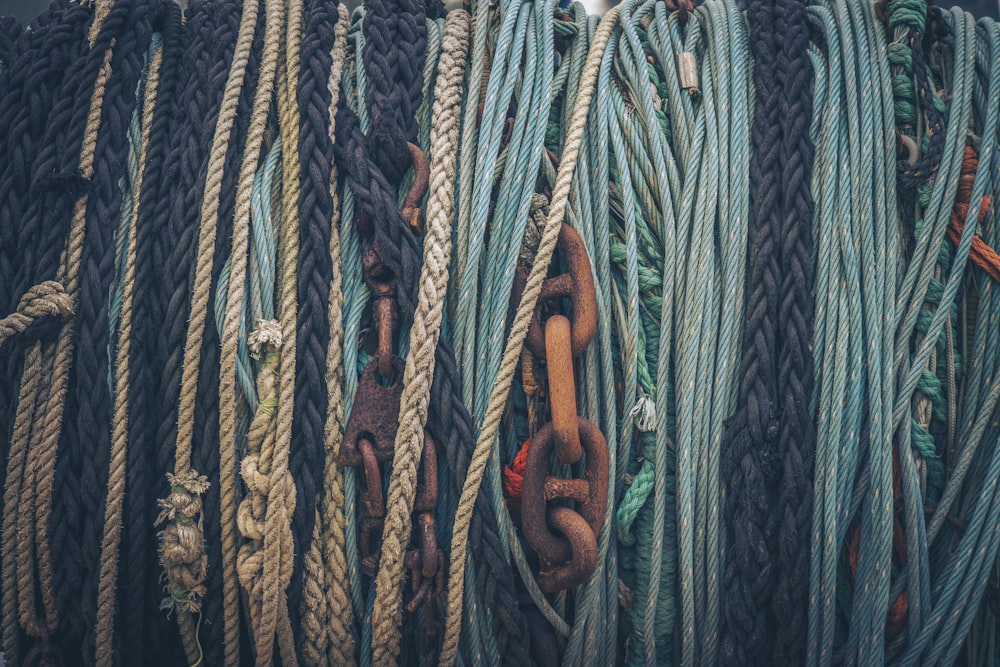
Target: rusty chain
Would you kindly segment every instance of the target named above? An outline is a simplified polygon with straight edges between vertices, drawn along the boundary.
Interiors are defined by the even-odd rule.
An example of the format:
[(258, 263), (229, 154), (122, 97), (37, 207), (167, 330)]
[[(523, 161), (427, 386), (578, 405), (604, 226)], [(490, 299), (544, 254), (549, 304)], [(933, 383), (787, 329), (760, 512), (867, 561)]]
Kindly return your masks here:
[[(395, 332), (399, 322), (396, 280), (383, 263), (378, 240), (374, 237), (371, 221), (359, 216), (355, 222), (358, 233), (369, 244), (362, 257), (362, 271), (372, 296), (372, 319), (377, 342), (375, 352), (361, 374), (354, 405), (347, 423), (338, 458), (340, 466), (361, 468), (359, 481), (362, 518), (359, 533), (362, 572), (373, 579), (377, 574), (381, 554), (380, 545), (386, 514), (382, 465), (393, 460), (403, 386), (404, 362), (395, 352)], [(419, 634), (425, 639), (421, 652), (425, 657), (434, 655), (438, 630), (436, 600), (444, 589), (445, 565), (444, 550), (438, 547), (434, 514), (438, 499), (437, 446), (425, 430), (413, 515), (415, 528), (404, 561), (406, 569), (410, 572), (411, 596), (405, 607), (410, 614), (421, 608), (425, 610)], [(423, 223), (420, 203), (428, 187), (429, 165), (426, 156), (416, 145), (408, 144), (414, 171), (414, 179), (401, 207), (401, 214), (416, 235), (423, 232)]]
[[(537, 308), (529, 326), (525, 345), (536, 360), (529, 364), (533, 383), (543, 370), (547, 387), (550, 419), (531, 439), (524, 471), (521, 505), (521, 520), (523, 536), (542, 561), (537, 581), (544, 592), (551, 593), (581, 585), (593, 573), (597, 563), (597, 537), (603, 524), (609, 481), (609, 460), (606, 440), (596, 424), (578, 415), (574, 363), (594, 338), (596, 331), (596, 295), (590, 263), (583, 241), (575, 230), (564, 222), (560, 231), (558, 247), (567, 269), (564, 273), (544, 281)], [(566, 479), (549, 475), (553, 452), (561, 464), (574, 465), (586, 454), (583, 478)], [(562, 299), (570, 299), (571, 317), (556, 312), (542, 322), (542, 313), (546, 305)], [(557, 500), (573, 500), (579, 509), (549, 503)]]

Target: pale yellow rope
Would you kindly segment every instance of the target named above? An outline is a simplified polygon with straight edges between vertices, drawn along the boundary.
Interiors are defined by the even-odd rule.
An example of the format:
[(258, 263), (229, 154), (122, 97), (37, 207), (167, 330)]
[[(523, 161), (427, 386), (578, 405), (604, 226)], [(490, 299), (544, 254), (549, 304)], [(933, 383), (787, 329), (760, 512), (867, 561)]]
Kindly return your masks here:
[[(224, 643), (224, 664), (228, 667), (236, 667), (239, 663), (239, 630), (240, 626), (239, 587), (242, 582), (238, 572), (241, 548), (237, 522), (237, 493), (236, 489), (238, 405), (236, 391), (236, 373), (241, 314), (246, 283), (252, 191), (274, 91), (274, 85), (281, 44), (281, 29), (283, 22), (283, 7), (280, 1), (268, 0), (265, 4), (265, 21), (262, 56), (236, 192), (229, 278), (220, 357), (219, 405), (220, 489), (220, 517), (221, 521)], [(243, 533), (241, 537), (253, 539), (250, 535)], [(248, 591), (253, 587), (244, 583)]]
[(468, 542), (468, 532), (474, 505), (487, 463), (494, 452), (496, 436), (525, 337), (558, 237), (567, 204), (582, 139), (603, 53), (618, 18), (619, 9), (616, 5), (603, 17), (594, 35), (582, 75), (561, 159), (548, 215), (536, 255), (515, 316), (499, 370), (481, 426), (458, 506), (451, 547), (446, 632), (439, 664), (449, 667), (454, 664), (462, 622), (464, 573)]
[(282, 332), (282, 344), (278, 385), (277, 426), (272, 478), (275, 482), (268, 499), (267, 530), (265, 537), (265, 625), (270, 609), (278, 613), (275, 619), (277, 636), (283, 667), (297, 664), (294, 639), (289, 621), (286, 592), (292, 576), (294, 553), (291, 524), (296, 501), (295, 486), (289, 467), (295, 388), (297, 322), (297, 271), (299, 244), (299, 225), (298, 204), (301, 185), (301, 171), (298, 152), (300, 119), (295, 87), (299, 77), (301, 43), (304, 24), (302, 0), (287, 0), (287, 27), (284, 50), (286, 67), (279, 75), (279, 115), (283, 146), (288, 148), (283, 154), (282, 215), (278, 244), (279, 288), (278, 314)]
[[(16, 664), (19, 659), (18, 643), (19, 627), (25, 627), (25, 619), (22, 613), (22, 605), (19, 594), (28, 586), (33, 598), (34, 588), (32, 578), (23, 583), (19, 574), (20, 556), (17, 546), (25, 544), (23, 535), (19, 535), (19, 525), (23, 512), (19, 507), (27, 453), (27, 442), (31, 419), (39, 392), (39, 373), (34, 369), (42, 364), (41, 346), (33, 345), (26, 352), (25, 361), (7, 465), (6, 484), (4, 493), (2, 585), (3, 589), (3, 643), (7, 659)], [(29, 609), (34, 611), (35, 605), (32, 598)]]
[(427, 227), (417, 305), (409, 336), (411, 346), (406, 362), (390, 482), (373, 612), (372, 648), (374, 665), (389, 664), (395, 661), (399, 652), (405, 553), (412, 528), (411, 514), (413, 509), (426, 420), (449, 273), (457, 156), (463, 86), (469, 40), (469, 15), (461, 10), (448, 13), (435, 87), (430, 141), (431, 165), (427, 211)]
[[(48, 524), (51, 512), (52, 488), (58, 443), (73, 351), (73, 317), (71, 313), (63, 320), (56, 343), (44, 345), (37, 341), (27, 350), (14, 432), (8, 454), (8, 467), (16, 472), (13, 478), (8, 475), (4, 497), (6, 509), (16, 505), (7, 498), (21, 501), (18, 509), (5, 511), (3, 531), (3, 635), (7, 661), (17, 664), (17, 644), (19, 601), (30, 600), (31, 610), (25, 620), (33, 620), (35, 583), (32, 569), (17, 575), (17, 560), (26, 561), (37, 558), (41, 592), (46, 610), (46, 625), (50, 632), (55, 630), (58, 620), (54, 600), (52, 563), (48, 545)], [(87, 193), (77, 199), (56, 278), (70, 298), (72, 312), (79, 295), (79, 272), (86, 226)], [(104, 95), (111, 72), (112, 45), (106, 51), (92, 91), (80, 154), (79, 170), (82, 178), (91, 179)], [(90, 44), (94, 45), (105, 15), (98, 12), (93, 22)], [(25, 461), (32, 462), (31, 483), (25, 485), (23, 466)], [(34, 502), (25, 503), (25, 494), (34, 491)], [(48, 386), (31, 387), (32, 382), (45, 380)], [(26, 527), (33, 517), (35, 523), (33, 531)], [(29, 538), (21, 541), (18, 531)]]
[(114, 5), (114, 0), (97, 0), (92, 3), (95, 7), (94, 16), (89, 33), (88, 38), (89, 44), (92, 49), (99, 34), (104, 22)]
[[(29, 451), (24, 469), (17, 512), (17, 569), (19, 604), (19, 616), (21, 625), (29, 636), (40, 639), (44, 637), (43, 626), (37, 615), (36, 588), (36, 557), (39, 577), (41, 575), (41, 559), (49, 554), (46, 543), (42, 545), (38, 513), (39, 507), (37, 492), (42, 473), (41, 467), (42, 459)], [(44, 628), (51, 636), (58, 619), (51, 582), (51, 563), (49, 558), (49, 580), (42, 579), (43, 603), (45, 607), (45, 619)], [(25, 372), (44, 379), (51, 369), (51, 359), (44, 354), (51, 348), (43, 347), (40, 355), (33, 353), (26, 358)], [(29, 398), (27, 404), (29, 410), (38, 408), (38, 393), (33, 401)]]
[(182, 377), (178, 405), (178, 429), (176, 443), (175, 473), (167, 476), (172, 490), (167, 498), (158, 501), (162, 509), (156, 524), (167, 523), (160, 535), (160, 559), (166, 573), (166, 584), (177, 617), (189, 664), (201, 662), (202, 654), (192, 613), (200, 612), (200, 600), (203, 595), (207, 567), (201, 511), (201, 495), (208, 487), (208, 480), (191, 469), (191, 460), (195, 404), (202, 344), (209, 304), (217, 225), (223, 174), (228, 146), (252, 48), (258, 13), (258, 0), (245, 0), (235, 48), (216, 124), (209, 158), (198, 239), (192, 300), (183, 359)]
[(252, 353), (261, 357), (263, 362), (257, 375), (256, 386), (258, 397), (258, 408), (253, 418), (248, 434), (247, 449), (241, 464), (241, 474), (248, 492), (239, 506), (237, 517), (240, 532), (247, 541), (239, 548), (238, 561), (239, 581), (246, 591), (247, 608), (257, 659), (269, 660), (274, 641), (273, 628), (270, 635), (265, 635), (261, 627), (264, 577), (264, 540), (266, 528), (267, 501), (272, 482), (271, 473), (275, 439), (275, 418), (277, 374), (281, 344), (281, 333), (279, 323), (270, 320), (260, 322), (257, 329), (249, 335), (248, 345)]
[(118, 555), (122, 526), (122, 514), (124, 505), (128, 427), (129, 357), (131, 342), (137, 234), (136, 228), (150, 133), (156, 104), (163, 47), (161, 42), (154, 52), (149, 65), (142, 114), (142, 125), (138, 156), (137, 178), (133, 185), (134, 203), (126, 233), (127, 242), (121, 313), (115, 374), (115, 392), (112, 425), (112, 437), (99, 578), (96, 635), (96, 666), (111, 667), (113, 663), (113, 639), (117, 592)]
[[(332, 213), (329, 248), (332, 268), (328, 307), (329, 342), (327, 352), (325, 377), (328, 394), (327, 414), (324, 429), (324, 467), (322, 492), (319, 497), (311, 544), (306, 556), (301, 611), (302, 624), (303, 658), (310, 665), (346, 666), (355, 664), (353, 625), (353, 610), (348, 591), (348, 573), (345, 549), (346, 539), (345, 527), (343, 473), (336, 460), (344, 427), (343, 306), (339, 225), (339, 205), (335, 164), (331, 172), (330, 187)], [(332, 65), (328, 81), (330, 95), (329, 118), (329, 134), (331, 141), (335, 141), (335, 123), (340, 91), (340, 83), (346, 49), (349, 16), (345, 6), (340, 3), (331, 57)]]
[(248, 438), (250, 451), (243, 464), (243, 475), (250, 492), (241, 509), (241, 530), (246, 529), (242, 517), (252, 513), (255, 541), (240, 550), (239, 578), (251, 595), (251, 620), (255, 636), (256, 664), (260, 667), (274, 664), (274, 646), (277, 641), (282, 666), (297, 666), (296, 648), (288, 612), (287, 591), (293, 572), (294, 546), (291, 523), (296, 501), (295, 486), (289, 467), (295, 377), (297, 306), (298, 208), (300, 169), (297, 152), (299, 117), (297, 104), (291, 82), (298, 81), (299, 53), (303, 23), (303, 8), (299, 0), (288, 3), (284, 47), (280, 49), (286, 65), (277, 75), (279, 119), (283, 147), (282, 212), (279, 229), (278, 322), (262, 323), (250, 341), (254, 348), (270, 351), (265, 358), (265, 366), (258, 375), (259, 407)]

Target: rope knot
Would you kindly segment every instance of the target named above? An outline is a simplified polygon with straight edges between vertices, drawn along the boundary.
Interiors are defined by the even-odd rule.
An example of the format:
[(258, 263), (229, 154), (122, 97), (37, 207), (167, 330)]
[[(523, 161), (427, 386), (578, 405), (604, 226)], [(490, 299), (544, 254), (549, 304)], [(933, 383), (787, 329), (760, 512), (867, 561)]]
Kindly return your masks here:
[(176, 475), (168, 473), (167, 478), (171, 488), (169, 496), (157, 501), (161, 509), (154, 525), (167, 524), (160, 533), (160, 559), (166, 581), (165, 589), (169, 595), (160, 603), (161, 610), (184, 612), (194, 614), (200, 613), (200, 602), (206, 591), (204, 583), (207, 572), (207, 559), (202, 526), (202, 495), (210, 486), (209, 479), (193, 470)]
[(51, 316), (64, 317), (73, 314), (73, 300), (70, 295), (66, 293), (61, 283), (51, 280), (35, 285), (28, 289), (20, 299), (15, 312), (0, 320), (0, 346), (8, 338), (23, 332), (38, 319)]
[(18, 305), (18, 311), (30, 317), (35, 318), (51, 315), (65, 316), (73, 313), (73, 305), (71, 297), (66, 293), (62, 285), (56, 281), (44, 281), (28, 290), (21, 298)]

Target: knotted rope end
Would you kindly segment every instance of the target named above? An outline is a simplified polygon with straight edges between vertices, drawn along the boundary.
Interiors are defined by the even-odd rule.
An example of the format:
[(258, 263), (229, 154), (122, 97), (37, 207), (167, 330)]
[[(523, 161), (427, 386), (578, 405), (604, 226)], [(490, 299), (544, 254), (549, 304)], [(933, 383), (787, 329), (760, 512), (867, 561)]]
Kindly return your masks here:
[(280, 349), (282, 342), (282, 335), (281, 326), (279, 322), (275, 320), (262, 320), (258, 323), (258, 327), (249, 335), (247, 343), (250, 350), (254, 355), (259, 355), (263, 352), (269, 349), (276, 350)]
[(655, 404), (650, 397), (643, 395), (638, 400), (636, 404), (629, 412), (629, 417), (634, 420), (635, 425), (640, 431), (647, 432), (651, 432), (655, 430), (656, 418)]
[(164, 569), (165, 590), (168, 594), (159, 607), (169, 613), (176, 611), (194, 614), (200, 613), (200, 602), (206, 591), (204, 583), (207, 572), (207, 557), (201, 520), (202, 503), (201, 496), (210, 486), (208, 478), (192, 470), (179, 474), (166, 474), (171, 488), (170, 495), (157, 501), (161, 511), (154, 525), (167, 524), (159, 534), (160, 545), (159, 552), (161, 565)]

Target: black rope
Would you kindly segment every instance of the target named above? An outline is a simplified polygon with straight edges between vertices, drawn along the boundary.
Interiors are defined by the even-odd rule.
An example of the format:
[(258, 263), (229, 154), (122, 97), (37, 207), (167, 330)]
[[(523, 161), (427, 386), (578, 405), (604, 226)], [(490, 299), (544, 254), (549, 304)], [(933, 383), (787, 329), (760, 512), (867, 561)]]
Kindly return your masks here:
[(777, 27), (782, 46), (778, 59), (783, 119), (781, 152), (782, 216), (780, 233), (779, 258), (782, 273), (778, 311), (777, 393), (781, 411), (779, 452), (782, 462), (781, 480), (772, 517), (772, 533), (776, 536), (775, 587), (771, 607), (774, 618), (774, 638), (769, 664), (804, 664), (805, 658), (808, 608), (813, 489), (813, 466), (816, 444), (816, 430), (810, 406), (814, 384), (814, 363), (812, 351), (814, 269), (812, 231), (814, 204), (810, 189), (814, 152), (810, 135), (813, 71), (808, 53), (809, 39), (804, 0), (778, 0)]
[(156, 317), (156, 293), (162, 264), (156, 263), (154, 249), (167, 224), (159, 218), (168, 208), (160, 204), (169, 198), (176, 168), (168, 159), (171, 121), (175, 111), (176, 95), (184, 77), (183, 57), (188, 35), (182, 23), (180, 7), (173, 3), (162, 3), (154, 27), (162, 36), (162, 60), (159, 73), (159, 88), (150, 133), (142, 189), (137, 205), (132, 345), (130, 354), (129, 403), (129, 438), (127, 446), (127, 470), (120, 580), (120, 656), (123, 664), (168, 665), (182, 660), (174, 623), (166, 621), (158, 609), (163, 593), (159, 578), (162, 571), (155, 556), (158, 545), (154, 523), (156, 516), (156, 492), (165, 472), (157, 466), (155, 447), (156, 416), (162, 398), (157, 390), (156, 339), (163, 322)]
[(290, 615), (296, 628), (302, 592), (303, 559), (310, 546), (326, 453), (324, 433), (328, 403), (326, 380), (326, 360), (329, 342), (328, 310), (329, 290), (333, 267), (329, 248), (333, 201), (330, 191), (330, 178), (333, 167), (333, 143), (330, 137), (330, 94), (329, 83), (336, 24), (339, 18), (338, 3), (324, 0), (310, 0), (306, 5), (303, 40), (301, 46), (301, 69), (296, 91), (300, 117), (298, 153), (303, 167), (299, 200), (300, 240), (297, 270), (298, 279), (297, 352), (290, 468), (295, 480), (297, 496), (293, 520), (293, 534), (295, 538), (295, 566), (288, 594)]
[(774, 629), (765, 610), (774, 587), (775, 567), (774, 539), (768, 518), (774, 507), (773, 491), (781, 466), (778, 449), (776, 342), (780, 276), (778, 240), (781, 222), (781, 193), (782, 99), (776, 63), (782, 36), (776, 31), (777, 8), (772, 0), (751, 0), (747, 12), (756, 93), (751, 137), (752, 147), (750, 174), (751, 206), (748, 227), (748, 253), (743, 351), (736, 411), (727, 422), (721, 464), (726, 493), (724, 512), (726, 523), (726, 545), (722, 610), (723, 627), (720, 663), (727, 666), (763, 664)]

